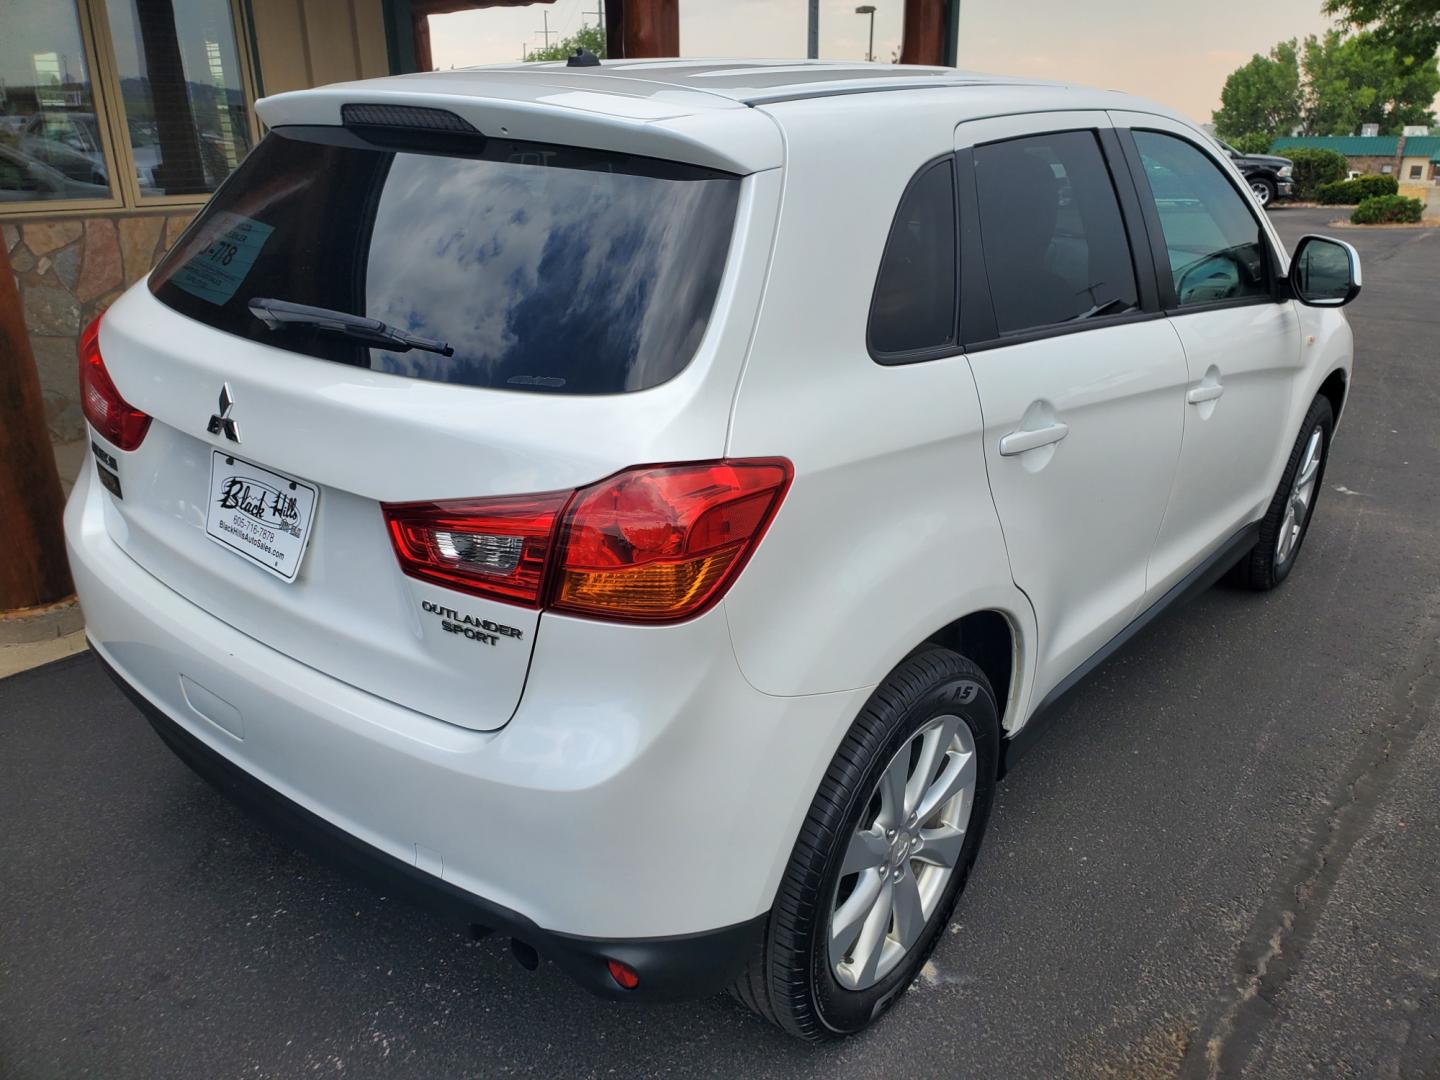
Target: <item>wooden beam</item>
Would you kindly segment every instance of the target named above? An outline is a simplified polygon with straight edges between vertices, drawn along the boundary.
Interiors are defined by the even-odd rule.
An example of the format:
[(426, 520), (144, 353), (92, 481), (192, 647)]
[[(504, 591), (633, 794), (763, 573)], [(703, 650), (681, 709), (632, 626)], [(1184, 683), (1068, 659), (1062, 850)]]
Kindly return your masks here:
[(625, 0), (608, 0), (604, 5), (604, 21), (606, 56), (611, 59), (625, 59), (623, 31)]
[(940, 65), (946, 63), (946, 47), (948, 8), (947, 0), (905, 0), (902, 45), (900, 61), (905, 64)]
[(0, 241), (0, 614), (48, 605), (70, 597), (74, 591), (65, 552), (61, 522), (64, 500), (47, 426), (39, 379), (23, 318), (20, 296), (4, 243)]
[(412, 9), (412, 36), (416, 71), (427, 72), (434, 70), (429, 23), (429, 15), (417, 9)]
[(605, 7), (606, 18), (607, 52), (608, 58), (633, 58), (676, 57), (680, 55), (679, 22), (678, 18), (679, 0), (607, 0)]

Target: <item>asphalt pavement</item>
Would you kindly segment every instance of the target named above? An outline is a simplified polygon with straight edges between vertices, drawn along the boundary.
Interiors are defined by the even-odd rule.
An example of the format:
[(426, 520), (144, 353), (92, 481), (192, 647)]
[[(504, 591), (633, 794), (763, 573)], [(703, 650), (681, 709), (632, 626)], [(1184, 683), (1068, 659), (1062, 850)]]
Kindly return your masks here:
[[(1303, 556), (1284, 588), (1263, 596), (1218, 587), (1160, 620), (1069, 698), (1055, 727), (1002, 786), (988, 839), (952, 926), (912, 992), (872, 1032), (838, 1045), (811, 1047), (788, 1040), (725, 999), (644, 1008), (593, 1000), (550, 966), (524, 972), (500, 940), (468, 941), (443, 922), (352, 883), (265, 833), (176, 761), (86, 654), (0, 681), (0, 1075), (7, 1078), (625, 1076), (1431, 1076), (1440, 1074), (1440, 665), (1440, 229), (1343, 230), (1364, 257), (1365, 291), (1350, 310), (1358, 344), (1354, 385)], [(1335, 217), (1330, 211), (1278, 209), (1273, 216), (1289, 244)]]

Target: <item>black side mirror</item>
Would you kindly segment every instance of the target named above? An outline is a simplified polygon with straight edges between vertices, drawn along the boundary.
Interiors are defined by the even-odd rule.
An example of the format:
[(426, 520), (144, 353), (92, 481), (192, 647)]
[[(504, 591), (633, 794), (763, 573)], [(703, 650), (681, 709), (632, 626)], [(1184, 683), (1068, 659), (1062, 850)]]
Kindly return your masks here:
[(1340, 307), (1352, 301), (1361, 292), (1362, 282), (1360, 259), (1354, 247), (1345, 242), (1317, 235), (1307, 235), (1300, 240), (1290, 264), (1289, 281), (1294, 296), (1303, 303), (1311, 306)]

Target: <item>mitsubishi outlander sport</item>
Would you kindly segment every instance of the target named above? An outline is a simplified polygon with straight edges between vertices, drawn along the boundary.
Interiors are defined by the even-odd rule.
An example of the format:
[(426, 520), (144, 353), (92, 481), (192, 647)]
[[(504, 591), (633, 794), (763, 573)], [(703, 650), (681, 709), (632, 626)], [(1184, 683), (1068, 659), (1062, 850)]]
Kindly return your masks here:
[(1069, 688), (1169, 604), (1229, 573), (1254, 590), (1283, 583), (1302, 551), (1349, 386), (1353, 337), (1339, 309), (1360, 290), (1360, 267), (1349, 245), (1309, 236), (1289, 255), (1224, 151), (1182, 117), (1126, 95), (932, 68), (708, 60), (538, 64), (419, 74), (277, 95), (257, 106), (269, 132), (145, 281), (124, 294), (82, 338), (79, 365), (94, 450), (65, 512), (69, 551), (94, 650), (181, 758), (294, 835), (511, 941), (521, 960), (551, 959), (592, 991), (616, 998), (669, 998), (729, 988), (761, 1016), (807, 1039), (857, 1032), (896, 1000), (935, 945), (975, 862), (998, 781)]

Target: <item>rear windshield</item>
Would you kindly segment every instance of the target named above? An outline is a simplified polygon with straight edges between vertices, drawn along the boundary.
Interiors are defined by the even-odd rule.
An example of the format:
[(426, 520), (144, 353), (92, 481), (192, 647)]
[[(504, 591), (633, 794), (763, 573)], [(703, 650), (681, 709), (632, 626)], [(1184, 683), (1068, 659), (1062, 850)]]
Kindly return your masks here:
[[(220, 190), (149, 280), (154, 296), (177, 311), (221, 330), (305, 355), (413, 378), (468, 386), (570, 394), (601, 394), (646, 389), (668, 380), (689, 364), (709, 320), (730, 244), (740, 180), (728, 174), (680, 164), (575, 148), (495, 139), (451, 139), (442, 152), (408, 143), (396, 145), (374, 130), (288, 126), (272, 130)], [(399, 348), (371, 333), (363, 340), (301, 320), (268, 325), (251, 311), (258, 298), (383, 321), (386, 330), (427, 339), (431, 347)]]

